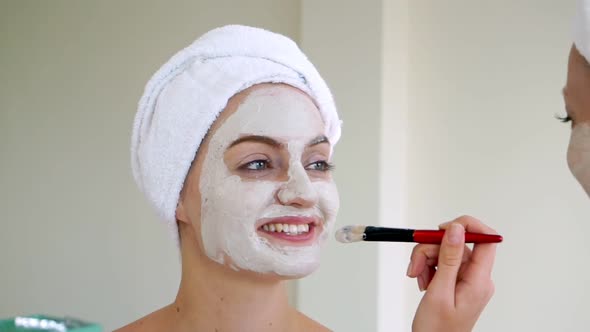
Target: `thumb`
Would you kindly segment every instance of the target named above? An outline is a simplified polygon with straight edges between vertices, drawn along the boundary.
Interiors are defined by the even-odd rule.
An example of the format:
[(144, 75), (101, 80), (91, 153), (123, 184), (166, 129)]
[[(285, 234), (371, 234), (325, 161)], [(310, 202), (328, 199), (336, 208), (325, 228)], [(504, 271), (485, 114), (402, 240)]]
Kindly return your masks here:
[(454, 300), (455, 287), (457, 280), (458, 271), (462, 263), (462, 258), (464, 249), (465, 237), (465, 229), (460, 223), (452, 223), (445, 232), (440, 249), (436, 274), (435, 275), (430, 285), (433, 288), (428, 290), (437, 290), (443, 292), (449, 292), (449, 294)]

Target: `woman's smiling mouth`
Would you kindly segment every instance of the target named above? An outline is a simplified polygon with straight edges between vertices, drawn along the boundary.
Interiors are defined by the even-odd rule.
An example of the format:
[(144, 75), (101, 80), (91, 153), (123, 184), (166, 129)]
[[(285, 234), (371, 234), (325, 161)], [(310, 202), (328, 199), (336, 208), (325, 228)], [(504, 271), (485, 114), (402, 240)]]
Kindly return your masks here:
[(279, 239), (293, 244), (302, 245), (308, 245), (315, 241), (318, 230), (321, 230), (321, 224), (318, 218), (298, 216), (287, 216), (264, 220), (264, 223), (257, 228), (258, 232), (262, 233), (264, 237), (272, 239)]

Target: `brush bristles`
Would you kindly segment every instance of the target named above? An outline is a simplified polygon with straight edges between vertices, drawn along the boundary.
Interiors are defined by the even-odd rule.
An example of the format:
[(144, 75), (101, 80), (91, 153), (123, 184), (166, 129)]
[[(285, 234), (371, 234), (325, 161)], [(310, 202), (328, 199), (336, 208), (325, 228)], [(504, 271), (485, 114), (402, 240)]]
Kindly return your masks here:
[(343, 243), (348, 243), (362, 241), (364, 237), (365, 226), (346, 226), (336, 231), (335, 236), (336, 240)]

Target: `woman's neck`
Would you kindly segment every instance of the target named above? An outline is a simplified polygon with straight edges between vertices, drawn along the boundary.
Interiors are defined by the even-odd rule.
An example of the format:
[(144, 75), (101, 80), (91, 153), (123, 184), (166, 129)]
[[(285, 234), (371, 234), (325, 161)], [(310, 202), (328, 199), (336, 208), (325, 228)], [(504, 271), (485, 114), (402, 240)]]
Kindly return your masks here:
[[(212, 261), (195, 250), (188, 248), (182, 248), (182, 280), (176, 300), (171, 306), (177, 313), (178, 331), (297, 331), (302, 315), (289, 305), (285, 282), (276, 278), (264, 277), (254, 272), (242, 271), (237, 271)], [(186, 242), (182, 245), (195, 245)]]

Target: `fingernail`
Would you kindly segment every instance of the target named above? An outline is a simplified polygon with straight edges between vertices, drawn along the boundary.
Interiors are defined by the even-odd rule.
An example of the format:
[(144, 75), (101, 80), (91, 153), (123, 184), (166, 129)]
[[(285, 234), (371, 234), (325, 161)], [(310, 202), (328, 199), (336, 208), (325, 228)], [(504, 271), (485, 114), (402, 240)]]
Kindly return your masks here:
[(464, 238), (464, 230), (463, 228), (460, 224), (454, 223), (445, 231), (449, 233), (448, 235), (448, 239), (449, 243), (453, 244), (457, 244), (461, 243), (463, 238)]
[(410, 261), (410, 262), (407, 269), (406, 275), (409, 276), (410, 276), (410, 272), (412, 271), (412, 261)]
[(422, 275), (420, 275), (417, 277), (418, 285), (419, 289), (421, 292), (425, 290), (424, 283), (424, 281)]

